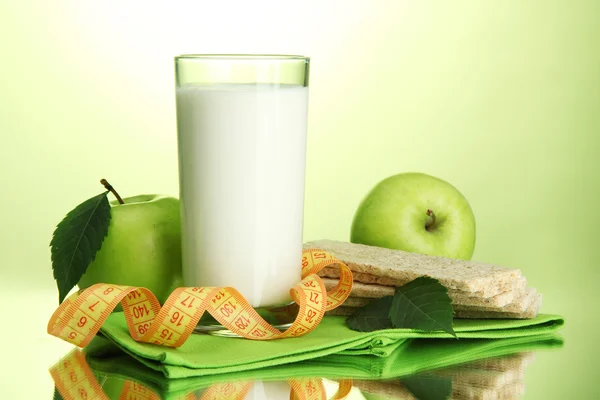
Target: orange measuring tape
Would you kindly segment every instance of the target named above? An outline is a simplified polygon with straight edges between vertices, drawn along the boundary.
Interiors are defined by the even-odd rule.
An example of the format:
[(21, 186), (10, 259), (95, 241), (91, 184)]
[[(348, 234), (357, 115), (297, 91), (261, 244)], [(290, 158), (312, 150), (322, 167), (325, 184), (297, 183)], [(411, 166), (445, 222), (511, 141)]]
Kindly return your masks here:
[[(110, 400), (102, 389), (86, 361), (83, 353), (79, 350), (74, 350), (49, 369), (58, 391), (65, 400)], [(250, 391), (253, 385), (252, 381), (234, 381), (214, 384), (203, 391), (199, 398), (194, 392), (176, 398), (183, 400), (243, 400)], [(325, 389), (321, 378), (299, 378), (287, 380), (291, 387), (290, 394), (290, 400), (326, 400)], [(161, 396), (143, 384), (130, 380), (125, 380), (123, 387), (119, 396), (119, 400), (160, 400)], [(346, 398), (352, 389), (352, 380), (340, 380), (338, 390), (331, 399), (338, 400)]]
[[(302, 336), (313, 330), (320, 322), (325, 312), (340, 306), (350, 294), (353, 280), (351, 271), (347, 266), (328, 253), (317, 249), (308, 249), (302, 253), (302, 281), (289, 290), (300, 310), (290, 328), (282, 332), (265, 321), (236, 289), (229, 287), (180, 287), (173, 292), (162, 307), (152, 292), (145, 288), (107, 284), (97, 284), (68, 297), (53, 314), (48, 324), (48, 333), (80, 347), (85, 347), (94, 337), (115, 307), (121, 302), (130, 334), (135, 341), (179, 348), (188, 338), (206, 310), (226, 328), (242, 337), (257, 340), (266, 340)], [(327, 293), (324, 283), (317, 274), (323, 267), (336, 264), (340, 269), (339, 283)]]

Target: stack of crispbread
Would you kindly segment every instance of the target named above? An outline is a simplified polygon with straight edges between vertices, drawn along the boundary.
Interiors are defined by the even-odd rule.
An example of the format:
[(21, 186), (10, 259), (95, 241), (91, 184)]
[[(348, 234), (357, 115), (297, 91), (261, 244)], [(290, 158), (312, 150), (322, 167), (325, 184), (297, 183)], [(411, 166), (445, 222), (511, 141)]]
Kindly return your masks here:
[[(448, 289), (449, 296), (452, 300), (456, 318), (501, 318), (524, 319), (536, 317), (541, 305), (542, 297), (535, 289), (527, 287), (527, 282), (520, 270), (507, 268), (479, 262), (445, 258), (344, 242), (328, 240), (319, 240), (306, 243), (304, 247), (324, 250), (330, 253), (348, 266), (353, 272), (354, 286), (350, 296), (343, 305), (331, 311), (331, 315), (349, 315), (358, 307), (365, 305), (372, 299), (393, 295), (395, 288), (403, 285), (421, 276), (428, 276), (436, 279)], [(319, 272), (328, 290), (336, 285), (340, 270), (335, 266), (329, 266)]]
[[(535, 358), (534, 353), (519, 353), (508, 356), (478, 361), (453, 367), (427, 372), (426, 375), (432, 377), (442, 377), (452, 379), (452, 392), (451, 399), (462, 400), (513, 399), (521, 398), (524, 392), (524, 375), (525, 369)], [(411, 392), (407, 390), (402, 383), (402, 378), (386, 381), (368, 381), (354, 380), (353, 385), (364, 393), (375, 394), (391, 399), (411, 400), (416, 399)]]

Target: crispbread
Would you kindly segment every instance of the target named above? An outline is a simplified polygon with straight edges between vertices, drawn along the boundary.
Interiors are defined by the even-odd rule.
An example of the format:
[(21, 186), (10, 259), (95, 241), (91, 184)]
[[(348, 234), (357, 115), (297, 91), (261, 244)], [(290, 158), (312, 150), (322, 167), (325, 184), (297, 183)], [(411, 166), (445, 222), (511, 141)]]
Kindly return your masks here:
[[(469, 306), (457, 304), (453, 301), (453, 307), (455, 311), (460, 311), (467, 312), (471, 311), (492, 312), (517, 313), (523, 313), (528, 309), (532, 302), (536, 300), (538, 295), (534, 288), (529, 288), (526, 294), (509, 305), (502, 307)], [(361, 307), (367, 304), (374, 299), (362, 297), (356, 297), (352, 295), (346, 299), (343, 305), (349, 307)]]
[[(518, 314), (527, 314), (527, 310), (533, 302), (538, 301), (538, 299), (541, 295), (537, 294), (535, 288), (530, 288), (526, 295), (514, 302), (504, 307), (499, 308), (493, 307), (478, 307), (458, 305), (453, 303), (454, 311), (459, 315), (467, 315), (471, 312), (487, 312), (507, 314), (507, 313)], [(367, 304), (373, 299), (362, 297), (355, 297), (351, 295), (351, 296), (347, 298), (343, 304), (346, 307), (361, 307)]]
[[(449, 290), (448, 293), (454, 304), (458, 304), (466, 306), (495, 307), (502, 307), (513, 302), (514, 299), (520, 297), (524, 292), (526, 281), (524, 277), (518, 280), (523, 282), (522, 287), (517, 290), (501, 293), (489, 298), (481, 298), (472, 296), (473, 293)], [(387, 286), (374, 284), (367, 284), (357, 281), (354, 275), (354, 282), (351, 294), (354, 297), (379, 298), (393, 295), (395, 288), (391, 286)], [(330, 278), (322, 278), (327, 289), (330, 290), (337, 285), (338, 280)]]
[[(438, 280), (447, 288), (467, 292), (481, 292), (483, 297), (491, 297), (503, 292), (513, 289), (515, 281), (521, 276), (521, 271), (478, 262), (445, 258), (358, 244), (326, 240), (319, 240), (306, 243), (303, 248), (307, 249), (312, 248), (327, 251), (347, 265), (355, 273), (363, 273), (376, 278), (375, 283), (382, 283), (381, 279), (386, 277), (389, 284), (395, 286), (401, 286), (421, 276), (429, 276)], [(324, 268), (320, 273), (325, 275)]]
[(525, 311), (520, 313), (491, 311), (485, 311), (455, 310), (455, 318), (472, 319), (522, 319), (535, 318), (541, 306), (542, 300), (541, 294), (535, 294), (529, 306)]
[(373, 299), (354, 297), (350, 296), (344, 301), (343, 305), (347, 307), (361, 307), (365, 305), (370, 303)]
[[(541, 306), (542, 296), (536, 293), (529, 306), (525, 311), (520, 313), (497, 311), (483, 311), (461, 310), (455, 310), (455, 318), (470, 319), (524, 319), (535, 318)], [(350, 296), (343, 305), (327, 312), (326, 315), (339, 316), (347, 316), (353, 314), (360, 305), (352, 306), (353, 301), (348, 302)]]
[(468, 293), (457, 291), (448, 291), (449, 296), (452, 300), (454, 304), (459, 304), (467, 306), (496, 307), (502, 307), (513, 302), (516, 299), (522, 296), (525, 292), (525, 286), (511, 291), (500, 293), (494, 296), (486, 298), (481, 298), (472, 296)]
[[(374, 298), (379, 298), (387, 296), (394, 296), (395, 288), (391, 286), (387, 286), (371, 284), (365, 284), (357, 281), (353, 275), (354, 280), (352, 289), (350, 295), (355, 297)], [(332, 289), (339, 283), (339, 279), (326, 278), (322, 278), (326, 288), (328, 291)]]
[(502, 307), (473, 306), (471, 305), (453, 304), (454, 310), (469, 311), (494, 311), (503, 312), (522, 313), (526, 311), (529, 307), (532, 302), (536, 299), (538, 295), (535, 288), (528, 288), (524, 295), (517, 299), (511, 303)]
[[(457, 295), (463, 298), (467, 298), (477, 299), (473, 305), (478, 305), (483, 299), (492, 299), (488, 302), (496, 304), (503, 301), (507, 304), (511, 302), (516, 297), (520, 297), (524, 292), (527, 282), (525, 276), (520, 276), (512, 282), (503, 285), (500, 292), (490, 297), (486, 297), (486, 293), (482, 292), (467, 292), (460, 290), (456, 290), (449, 288), (449, 292), (453, 292)], [(403, 286), (397, 285), (395, 280), (387, 277), (382, 277), (370, 274), (359, 272), (353, 272), (353, 280), (359, 282), (371, 285), (392, 286)], [(340, 269), (334, 266), (330, 266), (323, 269), (319, 272), (319, 276), (329, 278), (340, 278)]]

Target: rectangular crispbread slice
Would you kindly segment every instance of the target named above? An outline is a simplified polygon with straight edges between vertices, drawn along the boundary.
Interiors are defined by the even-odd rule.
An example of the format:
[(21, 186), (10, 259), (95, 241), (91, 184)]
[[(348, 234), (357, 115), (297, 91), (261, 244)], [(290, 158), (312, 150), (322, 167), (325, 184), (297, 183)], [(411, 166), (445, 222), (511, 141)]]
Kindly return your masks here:
[[(455, 309), (455, 318), (470, 319), (524, 319), (535, 318), (541, 306), (542, 296), (536, 293), (529, 306), (525, 311), (518, 313), (513, 312), (495, 311), (494, 310), (488, 311), (458, 310)], [(357, 300), (349, 297), (343, 305), (327, 312), (326, 315), (348, 316), (355, 312), (357, 308), (363, 305), (364, 300), (355, 301)]]
[[(525, 294), (526, 288), (524, 284), (523, 286), (511, 291), (503, 292), (491, 297), (485, 298), (475, 297), (468, 293), (462, 292), (453, 292), (449, 291), (449, 296), (452, 300), (454, 304), (458, 304), (466, 306), (495, 307), (502, 307), (510, 304)], [(526, 283), (525, 279), (522, 280)]]
[(455, 318), (472, 319), (528, 319), (536, 317), (542, 303), (542, 298), (541, 294), (536, 294), (528, 308), (524, 311), (519, 313), (509, 312), (485, 311), (455, 310)]
[[(495, 296), (487, 298), (472, 297), (472, 293), (453, 290), (449, 290), (448, 293), (454, 304), (460, 304), (466, 306), (493, 307), (502, 307), (511, 303), (525, 293), (525, 287), (526, 279), (518, 279), (524, 282), (518, 290), (498, 294)], [(357, 281), (355, 276), (351, 296), (355, 297), (378, 298), (394, 295), (394, 286), (388, 286), (373, 284), (367, 284)], [(327, 289), (330, 290), (337, 285), (338, 279), (322, 278)]]
[[(467, 292), (460, 290), (448, 289), (452, 297), (456, 297), (462, 302), (471, 302), (470, 305), (478, 305), (487, 299), (487, 304), (494, 304), (498, 306), (512, 302), (514, 299), (523, 295), (527, 284), (527, 280), (524, 276), (520, 276), (511, 283), (504, 285), (502, 291), (493, 296), (487, 297), (484, 292)], [(394, 287), (403, 285), (396, 285), (392, 279), (385, 277), (380, 277), (375, 275), (353, 271), (353, 281), (370, 285)], [(334, 266), (330, 266), (323, 269), (317, 274), (323, 278), (332, 278), (336, 279), (340, 277), (340, 269)]]
[[(353, 282), (353, 286), (350, 295), (354, 297), (375, 298), (379, 298), (387, 296), (393, 296), (395, 291), (395, 287), (391, 286), (378, 285), (372, 284), (366, 284), (359, 282), (354, 279)], [(334, 288), (338, 284), (339, 280), (332, 278), (327, 278), (323, 277), (322, 279), (328, 291)]]
[(491, 311), (504, 312), (521, 313), (525, 312), (538, 296), (537, 292), (535, 288), (528, 288), (524, 295), (507, 305), (500, 307), (478, 306), (457, 304), (453, 303), (453, 307), (455, 311)]
[(348, 307), (361, 307), (370, 303), (373, 299), (354, 297), (350, 296), (344, 301), (343, 306)]
[[(303, 248), (321, 249), (328, 252), (343, 262), (355, 273), (365, 274), (374, 278), (374, 282), (362, 282), (385, 284), (392, 286), (401, 286), (421, 276), (429, 276), (438, 280), (443, 285), (449, 289), (458, 290), (465, 292), (476, 292), (483, 297), (487, 298), (513, 289), (516, 282), (521, 275), (520, 270), (506, 268), (474, 261), (461, 260), (432, 256), (352, 243), (327, 240), (319, 240), (306, 243)], [(326, 267), (319, 274), (325, 274)]]
[[(473, 312), (487, 312), (506, 313), (521, 314), (526, 313), (532, 303), (539, 300), (538, 299), (541, 295), (537, 294), (535, 288), (530, 288), (527, 293), (527, 294), (513, 303), (503, 307), (488, 307), (466, 306), (455, 304), (453, 302), (453, 307), (456, 312), (466, 313)], [(355, 297), (351, 295), (351, 296), (347, 298), (343, 305), (347, 307), (362, 307), (374, 299), (362, 297)]]
[[(539, 295), (534, 288), (529, 288), (526, 294), (512, 303), (502, 307), (468, 306), (457, 304), (453, 301), (452, 306), (455, 311), (462, 311), (467, 312), (471, 311), (492, 312), (514, 313), (518, 314), (526, 312), (532, 302), (536, 301), (536, 300)], [(372, 299), (364, 297), (355, 297), (351, 294), (344, 302), (344, 306), (349, 307), (361, 307), (368, 304)]]

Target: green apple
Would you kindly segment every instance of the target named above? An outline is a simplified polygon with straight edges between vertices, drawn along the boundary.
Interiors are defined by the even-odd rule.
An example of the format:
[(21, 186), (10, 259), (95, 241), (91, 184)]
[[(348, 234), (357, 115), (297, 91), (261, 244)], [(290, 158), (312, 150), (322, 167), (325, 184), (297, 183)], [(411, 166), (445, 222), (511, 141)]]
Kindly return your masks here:
[(174, 289), (182, 285), (180, 216), (179, 199), (160, 195), (140, 195), (124, 199), (124, 205), (115, 201), (111, 202), (111, 219), (107, 235), (96, 257), (78, 283), (79, 287), (83, 289), (100, 282), (149, 288), (162, 304)]
[(453, 186), (444, 180), (422, 173), (403, 173), (386, 178), (375, 186), (362, 201), (355, 214), (351, 230), (351, 242), (412, 252), (461, 259), (471, 259), (475, 245), (475, 219), (471, 208), (465, 197)]

